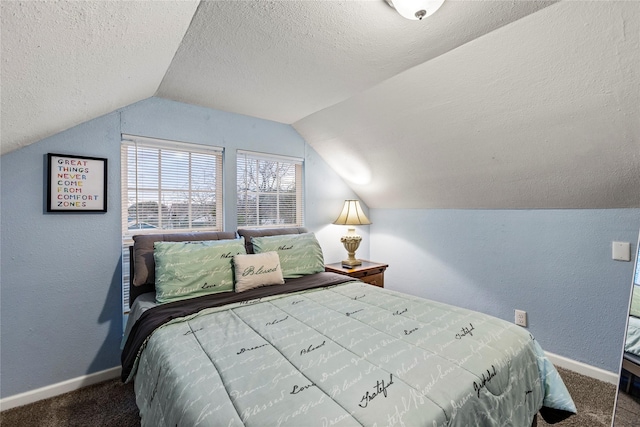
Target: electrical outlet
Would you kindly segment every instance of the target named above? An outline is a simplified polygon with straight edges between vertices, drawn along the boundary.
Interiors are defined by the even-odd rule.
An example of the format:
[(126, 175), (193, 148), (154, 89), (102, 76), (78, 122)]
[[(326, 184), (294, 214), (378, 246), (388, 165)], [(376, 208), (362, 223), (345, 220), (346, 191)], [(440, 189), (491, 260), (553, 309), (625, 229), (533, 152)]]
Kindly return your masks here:
[(528, 326), (527, 325), (527, 315), (526, 311), (516, 309), (515, 312), (515, 324), (524, 327)]

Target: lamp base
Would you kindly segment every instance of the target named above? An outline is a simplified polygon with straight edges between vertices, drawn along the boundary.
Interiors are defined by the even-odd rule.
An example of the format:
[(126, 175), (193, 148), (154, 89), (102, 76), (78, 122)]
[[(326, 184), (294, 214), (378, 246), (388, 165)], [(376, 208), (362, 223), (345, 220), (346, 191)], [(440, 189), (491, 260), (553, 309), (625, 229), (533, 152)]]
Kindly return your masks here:
[(362, 261), (357, 259), (348, 259), (342, 261), (342, 266), (347, 268), (351, 268), (362, 265)]
[(355, 253), (359, 246), (362, 239), (361, 236), (355, 234), (355, 228), (349, 228), (349, 233), (340, 239), (348, 254), (348, 258), (342, 261), (343, 267), (352, 268), (356, 266), (363, 265), (361, 261), (355, 258)]

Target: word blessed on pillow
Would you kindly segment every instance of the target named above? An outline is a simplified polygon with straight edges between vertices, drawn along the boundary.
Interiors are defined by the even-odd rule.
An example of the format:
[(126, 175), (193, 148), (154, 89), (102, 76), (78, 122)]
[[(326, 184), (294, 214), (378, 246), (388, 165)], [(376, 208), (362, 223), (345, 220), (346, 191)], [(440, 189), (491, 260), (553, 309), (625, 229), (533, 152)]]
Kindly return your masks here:
[(253, 265), (246, 268), (242, 273), (242, 277), (254, 275), (267, 274), (275, 272), (279, 269), (279, 262), (276, 266), (271, 268), (267, 268), (263, 265), (257, 268)]
[(245, 255), (235, 255), (233, 259), (235, 274), (235, 292), (241, 292), (258, 287), (280, 284), (284, 284), (284, 280), (280, 264), (280, 259), (277, 252), (274, 251), (257, 254)]

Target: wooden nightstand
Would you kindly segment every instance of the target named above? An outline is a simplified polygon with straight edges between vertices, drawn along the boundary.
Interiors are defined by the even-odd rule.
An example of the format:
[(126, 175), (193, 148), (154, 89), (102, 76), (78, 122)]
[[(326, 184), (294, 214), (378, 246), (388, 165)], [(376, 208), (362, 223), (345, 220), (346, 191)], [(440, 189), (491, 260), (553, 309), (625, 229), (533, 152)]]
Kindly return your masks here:
[(362, 265), (352, 268), (343, 267), (341, 262), (329, 264), (325, 265), (325, 271), (332, 272), (345, 275), (362, 280), (367, 283), (380, 287), (384, 287), (384, 272), (388, 266), (387, 264), (378, 263), (362, 260)]

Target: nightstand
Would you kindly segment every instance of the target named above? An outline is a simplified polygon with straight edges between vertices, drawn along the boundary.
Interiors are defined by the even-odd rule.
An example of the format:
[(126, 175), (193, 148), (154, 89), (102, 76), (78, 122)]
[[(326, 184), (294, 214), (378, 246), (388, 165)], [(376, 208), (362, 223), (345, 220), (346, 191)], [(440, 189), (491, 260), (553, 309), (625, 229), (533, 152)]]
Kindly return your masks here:
[(325, 265), (325, 271), (336, 273), (359, 279), (369, 284), (380, 287), (384, 287), (384, 272), (388, 266), (387, 264), (378, 263), (362, 260), (362, 265), (351, 268), (343, 267), (341, 262), (329, 264)]

